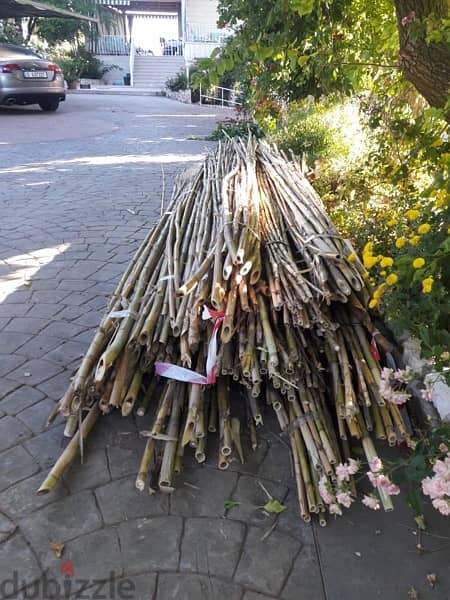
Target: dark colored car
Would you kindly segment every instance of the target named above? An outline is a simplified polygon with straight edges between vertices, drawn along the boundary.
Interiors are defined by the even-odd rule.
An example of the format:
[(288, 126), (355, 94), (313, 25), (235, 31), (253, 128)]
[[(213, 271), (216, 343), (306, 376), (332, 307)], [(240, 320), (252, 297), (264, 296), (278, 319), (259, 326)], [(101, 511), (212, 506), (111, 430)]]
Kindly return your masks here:
[(60, 102), (65, 100), (64, 78), (61, 69), (55, 64), (44, 59), (31, 49), (9, 44), (0, 44), (0, 105), (21, 105), (38, 104), (45, 111), (56, 111)]

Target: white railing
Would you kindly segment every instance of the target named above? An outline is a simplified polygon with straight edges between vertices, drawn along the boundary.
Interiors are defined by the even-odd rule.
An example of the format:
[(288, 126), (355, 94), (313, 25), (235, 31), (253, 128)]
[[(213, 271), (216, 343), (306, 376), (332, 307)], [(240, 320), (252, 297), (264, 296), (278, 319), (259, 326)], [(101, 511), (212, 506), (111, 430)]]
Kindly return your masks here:
[(134, 86), (134, 77), (135, 55), (136, 55), (135, 48), (135, 43), (133, 37), (131, 38), (130, 53), (129, 61), (130, 75), (130, 86)]
[(203, 104), (202, 99), (209, 100), (208, 104), (220, 104), (224, 108), (230, 108), (238, 106), (241, 106), (242, 103), (237, 101), (234, 89), (227, 88), (219, 86), (214, 86), (205, 91), (208, 93), (202, 93), (202, 87), (200, 84), (199, 90), (200, 100), (200, 104)]
[(190, 42), (209, 42), (219, 44), (223, 44), (230, 37), (231, 33), (229, 30), (213, 28), (207, 25), (189, 22), (186, 27), (186, 32), (185, 41)]
[(92, 50), (95, 55), (129, 55), (130, 51), (130, 45), (127, 40), (126, 37), (117, 35), (103, 35), (92, 41)]

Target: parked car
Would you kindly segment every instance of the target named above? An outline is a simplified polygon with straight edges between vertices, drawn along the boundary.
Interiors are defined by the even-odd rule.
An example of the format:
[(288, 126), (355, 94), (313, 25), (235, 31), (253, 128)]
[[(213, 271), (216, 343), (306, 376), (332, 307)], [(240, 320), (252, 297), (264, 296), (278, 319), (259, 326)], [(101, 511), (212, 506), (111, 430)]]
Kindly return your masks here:
[(64, 77), (60, 68), (55, 64), (44, 59), (34, 51), (30, 49), (10, 44), (0, 44), (0, 105), (21, 105), (38, 104), (43, 111), (56, 111), (60, 102), (65, 100)]

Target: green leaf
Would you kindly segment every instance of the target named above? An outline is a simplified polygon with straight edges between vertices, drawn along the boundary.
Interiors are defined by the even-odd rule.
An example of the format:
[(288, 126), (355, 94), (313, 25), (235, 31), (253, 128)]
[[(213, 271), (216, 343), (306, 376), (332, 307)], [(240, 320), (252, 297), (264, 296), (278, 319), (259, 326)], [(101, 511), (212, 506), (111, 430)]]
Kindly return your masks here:
[(408, 506), (409, 506), (416, 516), (422, 515), (423, 513), (422, 508), (422, 504), (418, 493), (416, 489), (412, 489), (407, 495), (406, 500)]
[(308, 15), (314, 10), (315, 0), (291, 0), (291, 5), (293, 10), (301, 16)]
[(226, 500), (224, 503), (224, 506), (225, 510), (229, 510), (240, 505), (241, 503), (237, 501), (230, 500)]
[(282, 512), (286, 509), (286, 506), (282, 505), (279, 501), (275, 499), (271, 499), (263, 506), (263, 510), (271, 514), (278, 514)]
[(217, 65), (217, 73), (221, 76), (225, 73), (226, 67), (224, 62), (222, 59)]
[(297, 63), (302, 67), (304, 67), (307, 63), (308, 62), (310, 57), (307, 55), (302, 55), (304, 56), (299, 56), (297, 59)]

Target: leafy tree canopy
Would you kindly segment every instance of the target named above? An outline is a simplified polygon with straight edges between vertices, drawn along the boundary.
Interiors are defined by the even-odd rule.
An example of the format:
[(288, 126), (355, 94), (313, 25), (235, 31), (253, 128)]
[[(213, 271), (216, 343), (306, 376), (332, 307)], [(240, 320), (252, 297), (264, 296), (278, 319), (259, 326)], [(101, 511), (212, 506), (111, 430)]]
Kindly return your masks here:
[[(410, 53), (427, 54), (423, 70), (430, 71), (429, 63), (434, 61), (433, 52), (437, 49), (443, 53), (440, 59), (448, 57), (446, 70), (450, 69), (450, 52), (447, 45), (450, 20), (446, 19), (442, 0), (411, 0), (399, 2), (401, 10), (390, 0), (371, 2), (364, 0), (330, 0), (326, 3), (315, 0), (279, 0), (275, 2), (261, 2), (257, 0), (219, 0), (219, 26), (231, 28), (235, 33), (223, 50), (217, 50), (212, 59), (207, 59), (200, 65), (201, 71), (197, 79), (216, 84), (225, 73), (231, 71), (238, 65), (246, 64), (247, 84), (258, 89), (257, 95), (275, 94), (288, 100), (311, 95), (317, 97), (332, 91), (350, 92), (365, 89), (396, 90), (400, 84), (402, 71), (418, 87), (409, 72), (411, 65), (403, 59), (402, 51), (408, 43)], [(446, 82), (438, 81), (440, 86), (446, 88)], [(414, 3), (423, 7), (414, 11)]]

